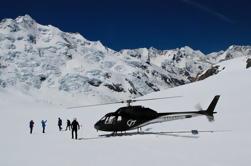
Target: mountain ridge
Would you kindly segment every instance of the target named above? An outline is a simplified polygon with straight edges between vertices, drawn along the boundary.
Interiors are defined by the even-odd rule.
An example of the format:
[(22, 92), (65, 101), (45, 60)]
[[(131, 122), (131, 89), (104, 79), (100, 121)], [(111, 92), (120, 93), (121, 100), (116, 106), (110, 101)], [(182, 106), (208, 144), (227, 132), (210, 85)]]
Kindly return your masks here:
[(194, 50), (188, 46), (169, 50), (160, 50), (153, 48), (123, 49), (119, 51), (115, 51), (105, 46), (99, 41), (89, 41), (80, 34), (64, 32), (57, 28), (51, 25), (46, 26), (38, 23), (28, 15), (24, 16), (20, 16), (15, 19), (3, 19), (0, 23), (0, 87), (4, 88), (11, 87), (19, 87), (23, 89), (49, 92), (55, 89), (60, 92), (66, 92), (72, 95), (80, 94), (86, 96), (100, 98), (103, 100), (119, 100), (138, 97), (153, 92), (193, 82), (201, 74), (219, 62), (242, 56), (251, 56), (251, 46), (230, 46), (227, 50), (207, 55), (198, 50)]

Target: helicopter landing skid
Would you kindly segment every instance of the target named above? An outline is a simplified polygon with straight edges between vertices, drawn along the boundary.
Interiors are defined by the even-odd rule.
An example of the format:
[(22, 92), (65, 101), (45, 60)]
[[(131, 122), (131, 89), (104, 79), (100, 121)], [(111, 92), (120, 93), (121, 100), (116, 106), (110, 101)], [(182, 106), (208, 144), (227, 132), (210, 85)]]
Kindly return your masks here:
[(200, 136), (196, 135), (186, 135), (178, 134), (167, 132), (130, 132), (126, 133), (118, 133), (114, 134), (114, 133), (109, 134), (99, 135), (100, 138), (104, 138), (117, 137), (132, 136), (141, 135), (139, 136), (148, 135), (164, 136), (182, 137), (189, 138), (197, 138)]
[(189, 131), (178, 131), (160, 132), (152, 132), (148, 131), (134, 132), (119, 132), (121, 133), (116, 132), (108, 134), (105, 134), (99, 135), (95, 137), (80, 138), (79, 140), (87, 140), (100, 139), (105, 138), (118, 137), (127, 136), (131, 136), (142, 135), (140, 136), (147, 135), (164, 136), (178, 137), (185, 138), (199, 138), (199, 133), (207, 133), (224, 132), (231, 132), (231, 130), (191, 130)]
[[(143, 135), (155, 135), (168, 136), (183, 137), (194, 138), (198, 138), (199, 133), (206, 133), (223, 132), (227, 132), (231, 130), (191, 130), (189, 131), (178, 131), (160, 132), (152, 132), (148, 131), (132, 132), (122, 132), (120, 133), (116, 132), (108, 134), (98, 135), (101, 137), (113, 137), (126, 136)], [(188, 134), (193, 134), (191, 135), (187, 135)], [(184, 135), (185, 133), (186, 135)]]

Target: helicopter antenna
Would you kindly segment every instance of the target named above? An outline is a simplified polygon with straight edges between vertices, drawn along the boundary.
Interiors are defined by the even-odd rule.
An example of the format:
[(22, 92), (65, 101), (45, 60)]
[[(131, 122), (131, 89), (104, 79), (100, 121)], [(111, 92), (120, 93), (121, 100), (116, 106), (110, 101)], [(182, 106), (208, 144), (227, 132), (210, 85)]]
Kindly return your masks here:
[(123, 101), (113, 102), (110, 103), (96, 104), (87, 105), (79, 106), (68, 107), (67, 109), (74, 109), (79, 108), (90, 107), (101, 106), (105, 105), (120, 104), (127, 103), (127, 106), (131, 106), (131, 102), (132, 103), (140, 101), (145, 101), (154, 100), (165, 99), (178, 98), (183, 96), (171, 96), (169, 97), (154, 98), (142, 99), (131, 99)]

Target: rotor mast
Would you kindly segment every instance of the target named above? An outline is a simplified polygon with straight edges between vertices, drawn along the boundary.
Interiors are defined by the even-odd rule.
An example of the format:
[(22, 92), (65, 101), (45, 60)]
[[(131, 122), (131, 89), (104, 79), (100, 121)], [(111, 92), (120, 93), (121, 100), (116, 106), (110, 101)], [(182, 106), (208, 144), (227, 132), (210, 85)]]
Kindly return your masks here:
[(130, 104), (134, 101), (132, 100), (126, 100), (126, 102), (128, 107), (132, 105)]
[(130, 100), (121, 101), (121, 103), (126, 103), (128, 105), (126, 106), (131, 106), (131, 103), (134, 102), (135, 102), (135, 100), (129, 99)]

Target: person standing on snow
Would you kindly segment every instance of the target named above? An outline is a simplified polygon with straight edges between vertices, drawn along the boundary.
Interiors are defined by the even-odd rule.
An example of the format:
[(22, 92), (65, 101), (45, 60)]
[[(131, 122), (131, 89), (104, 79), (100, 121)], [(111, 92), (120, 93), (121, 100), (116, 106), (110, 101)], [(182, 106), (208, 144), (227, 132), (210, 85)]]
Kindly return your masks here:
[(69, 127), (69, 130), (71, 130), (71, 122), (68, 118), (67, 121), (66, 130), (65, 128), (66, 132)]
[(30, 130), (30, 134), (32, 134), (34, 125), (34, 121), (32, 119), (29, 124)]
[(58, 118), (58, 123), (59, 131), (63, 130), (62, 129), (62, 122), (61, 118)]
[(72, 131), (72, 139), (74, 139), (74, 133), (75, 135), (75, 139), (78, 139), (78, 133), (77, 133), (80, 128), (80, 126), (76, 118), (72, 121), (71, 125)]
[(41, 132), (45, 133), (45, 129), (47, 120), (42, 120), (41, 122), (43, 131)]

